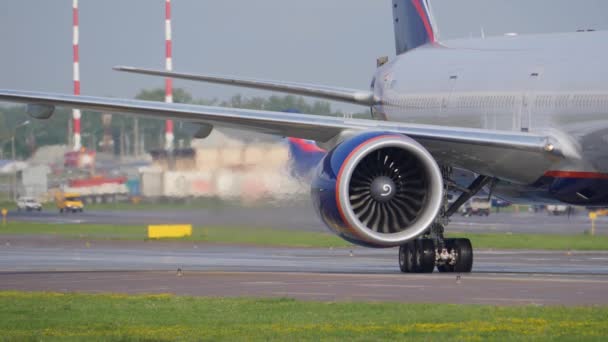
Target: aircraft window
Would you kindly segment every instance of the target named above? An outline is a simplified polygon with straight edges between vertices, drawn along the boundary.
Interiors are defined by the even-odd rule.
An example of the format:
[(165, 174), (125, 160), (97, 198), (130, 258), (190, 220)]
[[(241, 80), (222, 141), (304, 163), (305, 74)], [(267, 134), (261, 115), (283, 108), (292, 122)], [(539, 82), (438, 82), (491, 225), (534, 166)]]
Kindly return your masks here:
[(467, 108), (471, 105), (469, 105), (470, 101), (470, 98), (468, 97), (463, 97), (461, 101), (462, 103), (462, 107)]
[(569, 95), (561, 95), (557, 98), (556, 103), (557, 107), (562, 108), (564, 108), (568, 106), (569, 100)]

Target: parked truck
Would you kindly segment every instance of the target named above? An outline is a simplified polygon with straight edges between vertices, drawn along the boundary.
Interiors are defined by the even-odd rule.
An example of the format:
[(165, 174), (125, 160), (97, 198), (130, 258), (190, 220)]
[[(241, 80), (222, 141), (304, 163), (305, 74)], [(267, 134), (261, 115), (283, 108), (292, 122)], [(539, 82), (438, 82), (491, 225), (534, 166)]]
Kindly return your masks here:
[(475, 215), (482, 216), (489, 216), (491, 208), (491, 201), (486, 197), (474, 197), (466, 203), (461, 208), (461, 212), (463, 216), (471, 216)]
[(107, 177), (96, 176), (87, 178), (70, 180), (63, 190), (67, 192), (79, 193), (82, 200), (86, 203), (113, 203), (120, 200), (127, 200), (129, 196), (129, 190), (126, 177)]

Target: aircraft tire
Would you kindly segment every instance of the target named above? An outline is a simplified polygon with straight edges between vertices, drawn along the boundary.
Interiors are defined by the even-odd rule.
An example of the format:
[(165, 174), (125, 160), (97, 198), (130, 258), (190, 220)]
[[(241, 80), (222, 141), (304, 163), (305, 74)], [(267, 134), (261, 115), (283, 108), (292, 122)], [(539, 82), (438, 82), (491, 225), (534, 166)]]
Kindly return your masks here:
[(458, 255), (458, 257), (454, 266), (454, 272), (463, 273), (469, 273), (472, 271), (473, 263), (473, 249), (470, 240), (461, 238), (462, 239), (454, 239), (453, 243), (453, 247)]
[(435, 267), (435, 256), (436, 258), (435, 248), (433, 240), (429, 239), (422, 239), (417, 241), (417, 251), (418, 255), (417, 260), (418, 265), (417, 269), (418, 273), (432, 273)]
[(409, 264), (407, 261), (408, 256), (409, 252), (409, 246), (410, 245), (406, 244), (405, 245), (401, 245), (399, 248), (399, 266), (402, 273), (409, 273), (410, 271)]

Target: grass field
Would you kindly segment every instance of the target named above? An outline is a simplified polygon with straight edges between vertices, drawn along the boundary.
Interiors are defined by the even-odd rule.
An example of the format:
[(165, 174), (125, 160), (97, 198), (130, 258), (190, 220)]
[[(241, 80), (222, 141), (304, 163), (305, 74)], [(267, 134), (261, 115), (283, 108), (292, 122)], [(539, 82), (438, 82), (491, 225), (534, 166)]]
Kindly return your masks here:
[[(193, 236), (178, 240), (185, 241), (196, 241), (210, 243), (237, 244), (245, 244), (265, 246), (310, 247), (348, 247), (352, 245), (330, 233), (309, 232), (296, 230), (285, 230), (265, 228), (239, 227), (193, 227)], [(608, 236), (570, 235), (487, 233), (483, 234), (463, 233), (453, 233), (454, 236), (470, 238), (475, 248), (506, 249), (535, 249), (558, 250), (608, 250)], [(0, 235), (31, 234), (51, 235), (68, 238), (86, 239), (147, 240), (147, 228), (143, 226), (85, 225), (65, 225), (18, 222), (10, 222), (5, 225), (0, 225)]]
[(0, 292), (0, 340), (142, 340), (151, 341), (174, 340), (281, 340), (354, 340), (358, 341), (406, 339), (483, 341), (488, 340), (588, 340), (605, 341), (608, 337), (608, 307), (503, 307), (472, 305), (439, 305), (384, 303), (334, 303), (306, 302), (289, 299), (242, 299), (177, 297), (169, 295), (155, 295), (143, 296)]
[[(228, 227), (193, 227), (193, 236), (185, 238), (172, 240), (232, 244), (246, 244), (264, 246), (309, 247), (346, 247), (352, 245), (330, 233), (307, 232), (305, 231), (272, 229), (260, 227), (256, 228)], [(0, 235), (13, 234), (33, 234), (52, 235), (69, 238), (90, 239), (147, 240), (147, 226), (87, 225), (65, 225), (15, 222), (11, 222), (4, 226), (0, 225)]]

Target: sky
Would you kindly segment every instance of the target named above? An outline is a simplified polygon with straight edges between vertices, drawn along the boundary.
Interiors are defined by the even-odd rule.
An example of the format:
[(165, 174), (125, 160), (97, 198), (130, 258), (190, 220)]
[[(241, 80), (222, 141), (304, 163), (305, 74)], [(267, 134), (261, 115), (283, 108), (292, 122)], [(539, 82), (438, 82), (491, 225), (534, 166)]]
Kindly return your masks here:
[[(184, 72), (224, 74), (260, 78), (323, 84), (368, 89), (377, 56), (394, 56), (391, 0), (256, 0), (173, 0), (174, 70)], [(80, 49), (82, 94), (98, 96), (134, 97), (140, 90), (164, 86), (162, 79), (115, 72), (110, 69), (117, 64), (160, 69), (164, 68), (164, 0), (80, 0)], [(0, 88), (72, 93), (72, 0), (1, 0), (0, 5)], [(501, 35), (508, 32), (528, 33), (570, 32), (582, 28), (608, 30), (608, 0), (433, 0), (432, 4), (442, 40), (480, 36), (482, 28), (486, 36)], [(264, 92), (176, 80), (174, 86), (184, 88), (196, 98), (213, 98), (226, 99), (238, 92), (249, 96), (269, 94)], [(353, 111), (359, 108), (337, 104), (340, 109)]]

